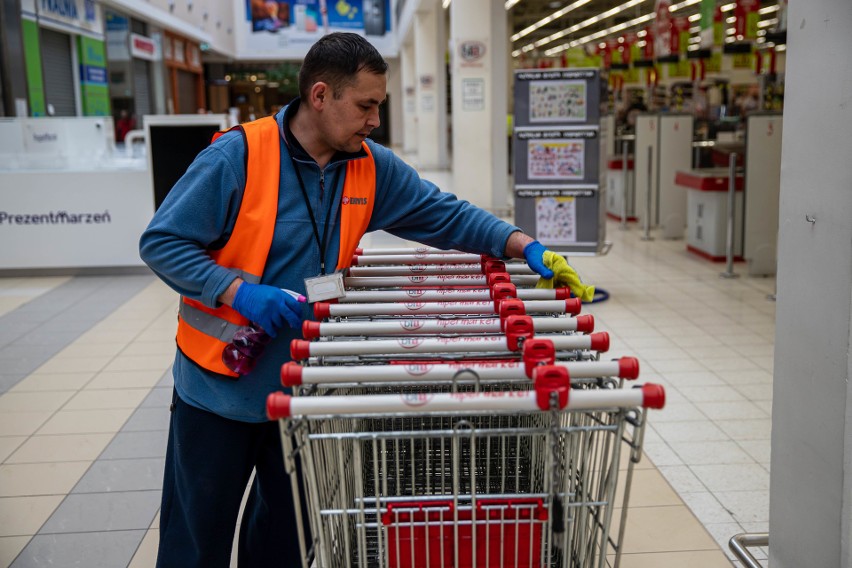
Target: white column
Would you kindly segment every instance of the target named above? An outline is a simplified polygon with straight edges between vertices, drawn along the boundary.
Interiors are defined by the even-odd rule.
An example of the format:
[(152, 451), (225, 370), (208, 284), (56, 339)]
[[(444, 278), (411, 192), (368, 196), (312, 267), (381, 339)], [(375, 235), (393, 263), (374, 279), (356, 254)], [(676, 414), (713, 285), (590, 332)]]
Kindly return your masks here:
[(813, 0), (789, 2), (784, 120), (781, 169), (775, 354), (774, 359), (769, 529), (769, 565), (775, 568), (814, 566), (852, 567), (852, 353), (850, 347), (852, 320), (852, 163), (849, 158), (852, 145), (852, 65), (847, 61), (829, 70), (826, 66), (832, 55), (852, 50), (852, 4), (847, 0)]
[(446, 168), (448, 164), (447, 138), (446, 77), (445, 61), (446, 39), (443, 10), (438, 0), (422, 0), (415, 16), (414, 29), (414, 53), (417, 81), (416, 95), (417, 101), (417, 160), (419, 167), (429, 169)]
[(401, 63), (401, 59), (388, 59), (389, 68), (387, 75), (387, 90), (388, 98), (387, 103), (388, 128), (389, 144), (393, 147), (401, 147), (403, 143), (403, 96)]
[(415, 153), (417, 148), (417, 77), (414, 53), (414, 41), (410, 40), (403, 44), (400, 53), (402, 77), (403, 125), (403, 152), (408, 153)]
[(507, 74), (507, 19), (503, 0), (464, 0), (451, 3), (450, 24), (451, 45), (453, 182), (454, 191), (478, 206), (495, 211), (506, 210), (508, 203), (507, 93), (509, 82)]

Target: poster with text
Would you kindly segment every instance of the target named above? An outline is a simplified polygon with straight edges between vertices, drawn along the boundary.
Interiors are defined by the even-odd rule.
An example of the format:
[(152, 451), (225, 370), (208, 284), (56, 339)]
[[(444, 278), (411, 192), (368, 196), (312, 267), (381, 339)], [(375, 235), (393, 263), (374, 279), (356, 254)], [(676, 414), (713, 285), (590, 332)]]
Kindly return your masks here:
[(240, 57), (303, 58), (310, 46), (327, 32), (353, 32), (364, 36), (385, 57), (398, 55), (395, 35), (391, 33), (391, 0), (327, 0), (327, 23), (323, 18), (319, 0), (244, 0), (244, 22), (238, 34)]
[(578, 140), (545, 139), (530, 141), (527, 146), (527, 171), (529, 180), (583, 180), (585, 163), (585, 140)]
[(536, 238), (545, 246), (572, 244), (577, 241), (576, 220), (576, 202), (574, 197), (544, 197), (536, 199), (536, 208), (535, 212), (536, 224)]
[(556, 122), (582, 122), (586, 121), (587, 110), (586, 81), (530, 81), (529, 86), (529, 119), (531, 123)]

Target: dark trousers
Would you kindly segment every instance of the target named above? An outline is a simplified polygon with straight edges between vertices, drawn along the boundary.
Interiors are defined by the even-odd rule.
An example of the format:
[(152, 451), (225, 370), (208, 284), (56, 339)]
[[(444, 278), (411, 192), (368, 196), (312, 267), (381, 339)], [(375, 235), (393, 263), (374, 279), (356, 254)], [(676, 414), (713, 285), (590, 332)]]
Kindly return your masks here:
[(242, 519), (238, 549), (238, 565), (242, 568), (301, 565), (298, 538), (290, 480), (284, 469), (278, 423), (246, 423), (230, 420), (188, 405), (174, 393), (165, 466), (160, 523), (160, 537), (157, 568), (228, 568), (240, 505), (252, 470), (256, 472)]

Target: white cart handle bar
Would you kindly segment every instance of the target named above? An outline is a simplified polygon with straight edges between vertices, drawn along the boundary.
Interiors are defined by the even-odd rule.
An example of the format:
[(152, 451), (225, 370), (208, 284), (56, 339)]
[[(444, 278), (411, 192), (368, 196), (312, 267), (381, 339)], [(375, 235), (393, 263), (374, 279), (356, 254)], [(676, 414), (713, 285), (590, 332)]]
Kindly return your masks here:
[[(344, 277), (344, 285), (348, 288), (385, 288), (408, 287), (441, 287), (445, 286), (458, 287), (490, 287), (489, 277), (493, 277), (494, 273), (489, 275), (475, 274), (424, 276), (415, 275), (409, 276), (368, 277), (353, 276)], [(507, 275), (509, 281), (517, 286), (534, 287), (539, 279), (539, 275), (519, 275), (503, 273)]]
[(358, 247), (355, 251), (355, 255), (365, 255), (369, 256), (378, 255), (419, 254), (425, 253), (436, 254), (470, 254), (453, 249), (449, 249), (445, 250), (434, 247), (412, 247), (388, 247), (366, 248)]
[(353, 277), (390, 276), (400, 276), (419, 275), (423, 276), (476, 274), (487, 273), (489, 265), (496, 268), (498, 262), (504, 266), (500, 271), (516, 275), (531, 275), (536, 274), (523, 262), (505, 264), (500, 261), (490, 261), (485, 263), (485, 268), (480, 264), (416, 264), (397, 266), (351, 266), (344, 275)]
[[(427, 353), (447, 353), (518, 352), (525, 340), (533, 338), (533, 334), (525, 329), (519, 332), (507, 327), (506, 336), (466, 336), (446, 338), (430, 338), (408, 337), (396, 339), (383, 339), (367, 341), (328, 341), (314, 342), (296, 339), (291, 342), (290, 351), (292, 360), (298, 361), (313, 357), (325, 356)], [(598, 332), (587, 335), (561, 335), (547, 336), (557, 351), (586, 350), (605, 352), (609, 349), (610, 341), (608, 332)]]
[[(485, 301), (497, 299), (494, 289), (480, 288), (442, 288), (436, 289), (378, 290), (349, 290), (338, 302), (342, 304), (359, 303), (402, 302), (430, 302)], [(570, 290), (566, 288), (544, 289), (517, 289), (512, 283), (500, 283), (504, 286), (496, 286), (498, 295), (511, 292), (511, 297), (528, 301), (545, 301), (562, 300), (570, 298)]]
[(352, 266), (387, 265), (426, 264), (479, 264), (492, 259), (493, 257), (467, 253), (452, 253), (454, 254), (422, 252), (423, 253), (404, 254), (354, 255), (352, 258)]
[[(486, 334), (499, 333), (504, 330), (503, 321), (499, 318), (458, 318), (452, 319), (401, 317), (389, 320), (367, 321), (329, 322), (304, 321), (302, 325), (302, 336), (308, 340), (322, 337), (345, 336), (394, 336), (398, 335), (411, 336), (454, 334)], [(580, 315), (576, 317), (530, 317), (535, 333), (559, 333), (566, 332), (591, 333), (594, 329), (594, 317), (590, 315)]]
[[(355, 317), (401, 315), (491, 315), (500, 313), (501, 304), (510, 300), (495, 300), (493, 301), (445, 302), (366, 303), (362, 304), (335, 304), (320, 302), (314, 303), (314, 314), (317, 320), (331, 317)], [(514, 300), (522, 303), (525, 314), (579, 314), (582, 308), (579, 298), (569, 298), (564, 300), (525, 301)]]
[(547, 411), (553, 402), (558, 409), (571, 411), (616, 408), (662, 408), (665, 404), (665, 391), (663, 385), (647, 384), (634, 389), (580, 390), (571, 391), (568, 371), (565, 367), (543, 366), (536, 369), (534, 375), (535, 387), (529, 391), (519, 391), (464, 393), (411, 393), (383, 395), (292, 397), (281, 392), (271, 393), (267, 399), (267, 415), (270, 420), (290, 418), (295, 416), (330, 415), (336, 416), (374, 414), (384, 415), (419, 414), (442, 412), (457, 413)]
[[(461, 363), (416, 363), (393, 365), (318, 367), (305, 367), (293, 361), (283, 364), (281, 371), (281, 384), (286, 387), (369, 382), (374, 383), (447, 382), (462, 378), (467, 372), (475, 373), (480, 380), (491, 381), (510, 381), (530, 378), (535, 368), (528, 365), (523, 361)], [(633, 357), (623, 357), (617, 360), (607, 361), (578, 361), (556, 362), (552, 364), (566, 367), (572, 379), (584, 379), (608, 377), (615, 377), (632, 380), (639, 377), (639, 361)]]

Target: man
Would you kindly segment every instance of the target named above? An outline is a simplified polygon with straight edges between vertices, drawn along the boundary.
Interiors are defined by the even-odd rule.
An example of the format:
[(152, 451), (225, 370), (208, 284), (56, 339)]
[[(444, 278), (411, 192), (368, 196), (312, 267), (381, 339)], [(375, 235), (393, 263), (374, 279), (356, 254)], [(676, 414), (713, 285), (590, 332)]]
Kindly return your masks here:
[[(380, 230), (430, 245), (526, 259), (541, 274), (545, 275), (564, 285), (569, 274), (576, 277), (564, 261), (512, 226), (420, 179), (416, 172), (388, 150), (366, 139), (379, 124), (378, 107), (385, 100), (387, 64), (373, 47), (357, 34), (338, 33), (325, 36), (309, 50), (299, 74), (300, 97), (277, 114), (225, 134), (200, 153), (167, 197), (140, 240), (141, 257), (170, 286), (182, 295), (177, 337), (178, 349), (173, 369), (175, 384), (161, 508), (158, 567), (227, 567), (241, 499), (253, 469), (255, 473), (240, 532), (238, 555), (240, 567), (295, 565), (299, 552), (289, 481), (285, 478), (277, 425), (267, 421), (264, 412), (266, 395), (280, 388), (279, 373), (308, 308), (282, 289), (304, 294), (308, 278), (332, 274), (346, 266), (364, 232)], [(254, 322), (273, 338), (250, 372), (241, 377), (222, 362), (222, 352), (238, 327)], [(588, 291), (575, 280), (578, 295)]]

